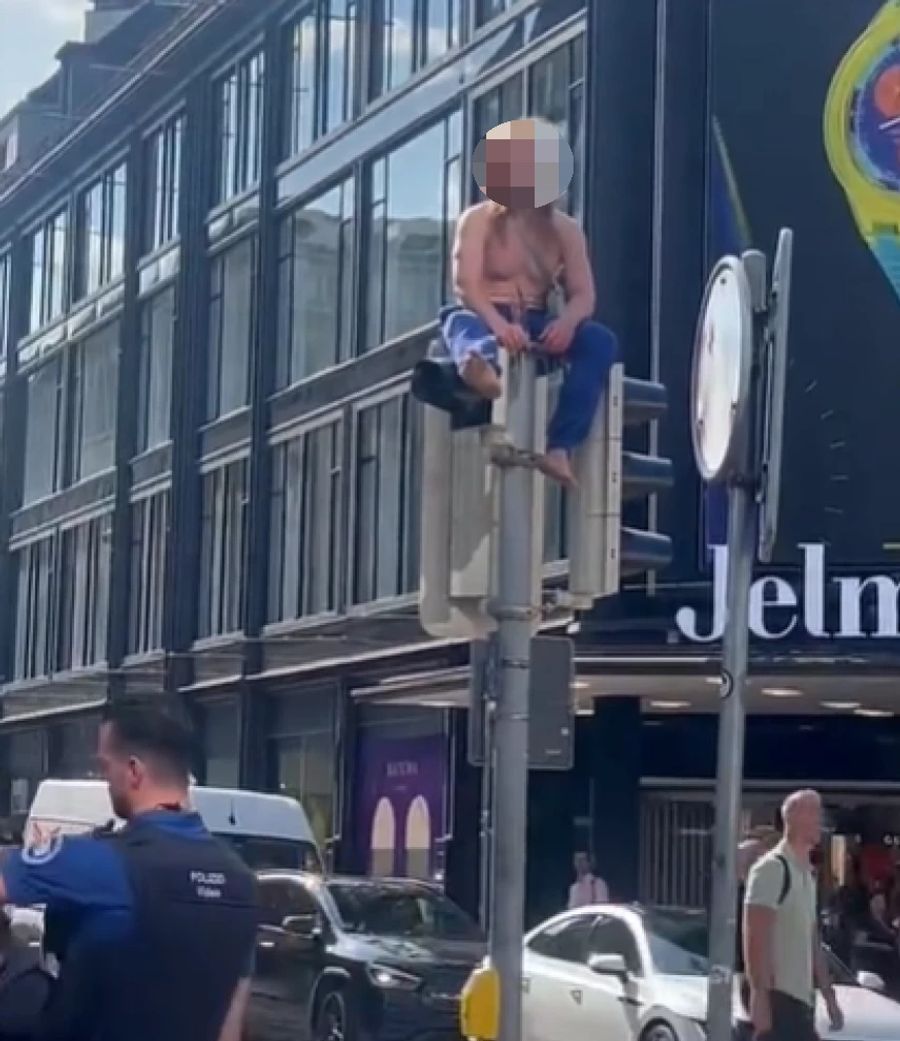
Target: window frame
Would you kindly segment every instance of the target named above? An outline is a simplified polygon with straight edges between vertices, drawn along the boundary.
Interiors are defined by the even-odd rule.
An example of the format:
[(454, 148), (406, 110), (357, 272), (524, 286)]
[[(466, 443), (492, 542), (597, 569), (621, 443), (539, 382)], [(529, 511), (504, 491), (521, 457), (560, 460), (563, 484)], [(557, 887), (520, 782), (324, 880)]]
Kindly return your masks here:
[[(341, 54), (343, 65), (343, 111), (340, 119), (332, 122), (329, 111), (330, 101), (329, 63), (330, 43), (328, 28), (331, 23), (330, 9), (333, 0), (307, 0), (281, 21), (279, 52), (284, 71), (279, 128), (280, 139), (278, 148), (279, 162), (296, 161), (320, 142), (352, 124), (361, 115), (360, 96), (365, 93), (362, 82), (363, 54), (366, 47), (364, 7), (363, 0), (345, 0), (347, 7), (356, 9), (346, 19), (351, 29), (344, 38)], [(311, 18), (313, 23), (312, 70), (311, 87), (298, 87), (297, 71), (303, 63), (297, 58), (296, 34), (301, 22)], [(296, 98), (310, 88), (313, 96), (309, 114), (311, 123), (308, 136), (301, 135)]]
[[(178, 280), (174, 279), (163, 283), (155, 284), (150, 291), (140, 297), (137, 302), (138, 370), (137, 421), (135, 431), (134, 453), (136, 457), (159, 449), (172, 442), (173, 400), (176, 333), (178, 318)], [(166, 294), (171, 294), (172, 300), (171, 312), (172, 320), (168, 346), (169, 356), (167, 387), (167, 437), (150, 445), (151, 414), (153, 375), (156, 371), (153, 362), (159, 351), (154, 339), (156, 308)]]
[(13, 262), (13, 251), (11, 246), (0, 249), (0, 378), (6, 373), (12, 340), (13, 329), (12, 324), (12, 297), (11, 286)]
[[(337, 617), (343, 609), (343, 567), (345, 556), (343, 549), (343, 506), (347, 493), (347, 424), (345, 410), (332, 408), (303, 423), (282, 429), (271, 437), (267, 449), (271, 454), (270, 482), (268, 490), (270, 514), (267, 561), (268, 576), (265, 632), (275, 632), (325, 618)], [(309, 438), (329, 431), (336, 441), (331, 454), (338, 464), (331, 469), (333, 483), (331, 524), (328, 537), (331, 547), (332, 571), (329, 582), (329, 591), (334, 606), (321, 611), (304, 613), (303, 607), (308, 589), (305, 569), (308, 564), (307, 556), (311, 548), (305, 545), (310, 520), (308, 502), (310, 494), (306, 469), (310, 447)], [(281, 608), (284, 604), (285, 593), (286, 495), (287, 481), (283, 483), (281, 491), (281, 526), (276, 539), (275, 526), (277, 453), (297, 441), (302, 441), (301, 483), (299, 508), (304, 532), (296, 547), (298, 580), (296, 592), (297, 613), (288, 617), (274, 618), (272, 576), (275, 570), (274, 553), (277, 545), (282, 584), (278, 599)]]
[[(134, 494), (129, 503), (129, 552), (128, 556), (129, 592), (127, 646), (127, 659), (138, 659), (163, 653), (166, 642), (166, 626), (167, 576), (172, 518), (172, 485), (167, 483), (145, 488)], [(151, 645), (149, 633), (158, 629), (158, 643)], [(136, 558), (140, 560), (140, 579), (136, 580)], [(139, 540), (136, 533), (139, 524), (141, 529)]]
[[(121, 318), (118, 316), (95, 326), (77, 340), (68, 345), (63, 353), (64, 366), (68, 383), (66, 394), (68, 419), (63, 432), (68, 451), (68, 465), (62, 487), (72, 486), (114, 469), (116, 460), (121, 348), (123, 331)], [(110, 459), (107, 465), (87, 473), (82, 472), (83, 459), (86, 447), (84, 435), (85, 424), (86, 354), (89, 349), (97, 350), (101, 344), (112, 349), (115, 388), (112, 397), (112, 424), (108, 435), (110, 442)], [(118, 334), (105, 345), (102, 338), (113, 330)]]
[[(180, 242), (181, 236), (181, 211), (185, 155), (184, 142), (189, 120), (184, 107), (169, 112), (152, 127), (142, 138), (140, 151), (147, 188), (141, 215), (140, 240), (140, 256), (145, 257), (152, 256)], [(161, 183), (159, 177), (160, 165), (174, 183)], [(160, 203), (161, 197), (168, 199), (168, 206)], [(162, 145), (157, 153), (157, 144)]]
[[(249, 408), (252, 398), (252, 379), (257, 343), (257, 325), (259, 301), (259, 288), (260, 231), (255, 227), (216, 245), (207, 255), (206, 309), (205, 397), (202, 403), (203, 426), (211, 426)], [(225, 319), (228, 298), (226, 273), (228, 256), (249, 244), (250, 248), (249, 322), (244, 381), (243, 404), (222, 411), (223, 389), (222, 376), (223, 370)], [(220, 286), (215, 289), (216, 269), (221, 266)], [(213, 312), (214, 304), (218, 309), (218, 318), (214, 319)], [(215, 346), (213, 342), (214, 333), (216, 337)]]
[[(19, 504), (20, 508), (28, 507), (57, 495), (66, 488), (68, 482), (67, 451), (69, 447), (68, 431), (70, 424), (70, 360), (68, 350), (59, 350), (37, 364), (28, 368), (22, 375), (25, 381), (25, 419)], [(51, 366), (56, 368), (55, 389), (56, 402), (51, 485), (49, 490), (43, 491), (33, 497), (28, 497), (29, 447), (31, 430), (29, 422), (30, 404), (29, 390), (33, 385), (32, 381), (49, 370)]]
[[(64, 318), (71, 304), (71, 282), (73, 225), (71, 199), (67, 197), (46, 211), (39, 221), (32, 225), (25, 236), (28, 246), (29, 284), (27, 338), (34, 337)], [(41, 275), (36, 302), (36, 273), (35, 252), (39, 235), (42, 245), (40, 269)], [(57, 235), (62, 236), (60, 267), (56, 267), (56, 255)], [(59, 285), (50, 277), (55, 273), (59, 274)], [(47, 246), (48, 241), (54, 246), (48, 257)], [(61, 222), (61, 227), (57, 227), (57, 222)]]
[[(108, 665), (112, 582), (112, 547), (114, 510), (105, 502), (97, 508), (61, 524), (57, 531), (57, 585), (55, 593), (54, 668), (61, 672), (96, 671), (104, 669)], [(99, 649), (91, 661), (76, 661), (76, 644), (79, 638), (83, 650), (91, 643)], [(74, 550), (71, 574), (67, 571), (66, 540), (71, 538)], [(77, 540), (86, 532), (84, 554), (88, 561), (82, 566), (81, 543)], [(106, 564), (106, 584), (102, 585), (104, 559)], [(96, 527), (96, 539), (92, 540), (90, 529)], [(101, 588), (100, 600), (96, 595)], [(78, 597), (83, 591), (83, 600)]]
[[(210, 208), (213, 212), (228, 208), (237, 201), (259, 190), (263, 171), (264, 130), (268, 97), (268, 84), (272, 75), (264, 38), (257, 34), (242, 50), (214, 72), (210, 79), (210, 99), (214, 165), (211, 186)], [(255, 109), (257, 132), (255, 141), (249, 137), (249, 114)], [(261, 62), (259, 78), (254, 87), (251, 67), (257, 61)], [(234, 78), (234, 106), (229, 102), (227, 84)], [(255, 105), (251, 103), (254, 91), (258, 91)], [(232, 107), (235, 114), (232, 122)]]
[[(355, 164), (314, 192), (292, 200), (290, 205), (277, 212), (275, 221), (277, 301), (276, 314), (276, 354), (272, 394), (279, 394), (298, 384), (352, 361), (357, 357), (360, 328), (358, 301), (361, 248), (360, 242), (361, 224), (359, 205), (360, 180), (358, 168)], [(341, 212), (338, 225), (338, 282), (337, 317), (331, 362), (324, 368), (298, 374), (298, 353), (295, 348), (294, 294), (297, 274), (295, 225), (302, 213), (333, 192), (341, 193)], [(287, 268), (290, 302), (286, 305), (282, 293), (284, 268)], [(290, 251), (286, 250), (283, 243), (283, 232), (290, 225)], [(284, 307), (288, 309), (289, 321), (283, 321)]]
[[(241, 634), (244, 624), (244, 594), (246, 589), (250, 482), (250, 456), (245, 448), (224, 457), (218, 457), (202, 464), (197, 478), (200, 482), (200, 530), (198, 596), (195, 624), (196, 644), (209, 644), (227, 641)], [(227, 518), (227, 474), (240, 466), (243, 494), (239, 509), (241, 533), (237, 582), (230, 585), (237, 591), (237, 627), (215, 630), (212, 617), (217, 616), (221, 620), (234, 609), (227, 604), (224, 596), (216, 598), (223, 588), (228, 587), (227, 576), (228, 537)], [(213, 502), (211, 511), (207, 507), (206, 492), (207, 482), (220, 477), (223, 487), (220, 501)], [(221, 546), (211, 539), (207, 548), (204, 538), (208, 516), (210, 520), (210, 527), (214, 532), (217, 519), (221, 519), (224, 533)], [(218, 557), (219, 571), (214, 571)]]
[[(447, 300), (452, 268), (450, 254), (453, 236), (449, 233), (448, 204), (449, 168), (457, 164), (459, 210), (453, 220), (458, 220), (465, 207), (463, 194), (467, 167), (465, 156), (466, 134), (466, 115), (464, 105), (457, 99), (390, 141), (387, 147), (365, 157), (360, 166), (362, 204), (357, 218), (360, 224), (360, 245), (357, 266), (369, 273), (369, 288), (378, 282), (380, 294), (378, 301), (378, 341), (369, 343), (373, 320), (372, 296), (360, 280), (357, 311), (359, 315), (356, 337), (356, 357), (362, 357), (412, 333), (417, 329), (436, 320), (436, 313), (420, 325), (391, 336), (386, 336), (388, 311), (387, 300), (388, 237), (386, 233), (391, 219), (389, 209), (391, 197), (390, 176), (390, 158), (423, 136), (439, 128), (443, 129), (443, 153), (441, 157), (441, 238), (441, 271), (440, 294), (443, 301)], [(374, 210), (380, 206), (383, 212), (378, 219), (381, 223), (381, 254), (376, 260), (373, 255), (373, 244), (376, 240)], [(459, 153), (450, 152), (453, 118), (458, 119)], [(379, 197), (374, 186), (378, 164), (384, 164), (384, 186)]]
[[(93, 177), (75, 193), (75, 209), (73, 267), (74, 271), (72, 299), (73, 303), (81, 303), (94, 297), (123, 279), (125, 274), (126, 240), (129, 233), (129, 204), (131, 173), (129, 157), (125, 153), (107, 163), (101, 172)], [(93, 264), (92, 256), (95, 233), (90, 229), (91, 215), (89, 199), (97, 191), (100, 197), (98, 274), (95, 284), (91, 271)], [(115, 252), (116, 225), (121, 220), (121, 245), (118, 259)], [(122, 213), (118, 213), (117, 198), (121, 205)], [(122, 190), (120, 199), (116, 192), (120, 185)], [(117, 178), (121, 173), (121, 186)]]
[[(345, 612), (348, 616), (370, 613), (386, 605), (408, 602), (417, 595), (419, 566), (412, 577), (414, 589), (368, 600), (357, 600), (356, 596), (359, 547), (357, 533), (360, 514), (360, 454), (359, 450), (362, 414), (398, 400), (403, 413), (403, 439), (400, 478), (400, 501), (399, 511), (401, 523), (412, 527), (412, 514), (420, 502), (420, 497), (410, 493), (409, 484), (415, 484), (416, 476), (421, 484), (421, 466), (415, 466), (416, 460), (410, 457), (410, 452), (421, 454), (422, 447), (419, 411), (414, 406), (408, 376), (382, 388), (378, 393), (355, 401), (351, 405), (348, 432), (350, 438), (347, 482), (349, 505), (349, 518), (346, 547)], [(410, 546), (400, 538), (398, 553), (398, 565), (401, 570), (410, 565)], [(374, 582), (377, 589), (377, 555), (373, 558)]]

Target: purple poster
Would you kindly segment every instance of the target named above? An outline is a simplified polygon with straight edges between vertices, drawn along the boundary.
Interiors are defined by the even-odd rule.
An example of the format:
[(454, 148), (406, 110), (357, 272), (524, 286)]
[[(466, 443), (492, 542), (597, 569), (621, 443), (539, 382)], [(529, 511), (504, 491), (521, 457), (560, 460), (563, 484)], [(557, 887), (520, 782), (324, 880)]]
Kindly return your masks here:
[(445, 814), (448, 744), (444, 735), (405, 739), (386, 738), (376, 732), (363, 732), (359, 741), (355, 788), (356, 824), (356, 847), (365, 872), (377, 876), (411, 877), (438, 881), (442, 874), (438, 844), (446, 835)]

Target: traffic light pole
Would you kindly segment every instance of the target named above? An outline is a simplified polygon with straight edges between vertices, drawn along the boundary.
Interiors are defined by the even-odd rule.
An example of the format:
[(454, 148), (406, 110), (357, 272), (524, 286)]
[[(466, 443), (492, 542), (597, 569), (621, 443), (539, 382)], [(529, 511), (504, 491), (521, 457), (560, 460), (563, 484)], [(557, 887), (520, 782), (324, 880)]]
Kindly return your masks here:
[(498, 541), (498, 597), (492, 609), (498, 623), (496, 672), (498, 690), (492, 730), (493, 840), (489, 950), (491, 962), (500, 979), (500, 1041), (521, 1041), (522, 950), (524, 925), (528, 760), (529, 675), (533, 619), (535, 611), (532, 543), (536, 401), (536, 363), (527, 353), (509, 361), (506, 434), (509, 442), (496, 450), (494, 460), (500, 471), (500, 507)]
[(709, 947), (710, 969), (706, 1034), (710, 1041), (730, 1041), (733, 1035), (734, 985), (738, 906), (737, 853), (742, 803), (745, 732), (745, 698), (749, 651), (749, 601), (756, 555), (761, 434), (763, 429), (761, 365), (766, 331), (766, 263), (763, 255), (755, 251), (744, 254), (743, 260), (749, 291), (753, 328), (746, 422), (734, 473), (728, 482), (728, 531), (727, 618), (723, 642), (718, 738), (712, 890)]

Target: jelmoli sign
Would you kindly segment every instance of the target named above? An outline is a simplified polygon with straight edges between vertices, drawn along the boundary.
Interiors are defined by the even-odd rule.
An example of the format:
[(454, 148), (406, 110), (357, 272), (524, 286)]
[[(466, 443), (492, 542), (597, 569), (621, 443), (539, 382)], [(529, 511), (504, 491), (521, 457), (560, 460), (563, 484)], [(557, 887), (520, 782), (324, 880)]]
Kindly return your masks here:
[[(796, 586), (779, 576), (758, 577), (751, 587), (749, 610), (750, 631), (757, 637), (766, 640), (781, 640), (800, 630), (816, 638), (900, 638), (898, 623), (898, 599), (900, 595), (900, 582), (887, 575), (826, 577), (824, 545), (815, 543), (799, 544), (803, 555), (802, 580)], [(705, 643), (720, 640), (725, 630), (726, 614), (728, 549), (724, 545), (714, 548), (713, 604), (711, 617), (688, 606), (681, 607), (674, 616), (680, 634), (693, 642)], [(874, 605), (874, 623), (863, 630), (864, 603), (871, 600)], [(831, 589), (835, 607), (826, 620), (826, 587)]]

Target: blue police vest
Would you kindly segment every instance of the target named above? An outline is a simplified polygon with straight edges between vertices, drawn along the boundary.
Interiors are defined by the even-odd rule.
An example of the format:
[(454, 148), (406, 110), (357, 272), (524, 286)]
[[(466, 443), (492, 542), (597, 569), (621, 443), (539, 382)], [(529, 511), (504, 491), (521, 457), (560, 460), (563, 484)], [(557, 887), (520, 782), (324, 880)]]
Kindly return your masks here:
[(209, 835), (189, 836), (138, 818), (121, 831), (95, 840), (111, 845), (124, 862), (135, 902), (131, 914), (118, 928), (95, 934), (82, 928), (69, 942), (44, 1034), (48, 1041), (217, 1041), (237, 984), (251, 969), (258, 916), (254, 875), (230, 849)]

